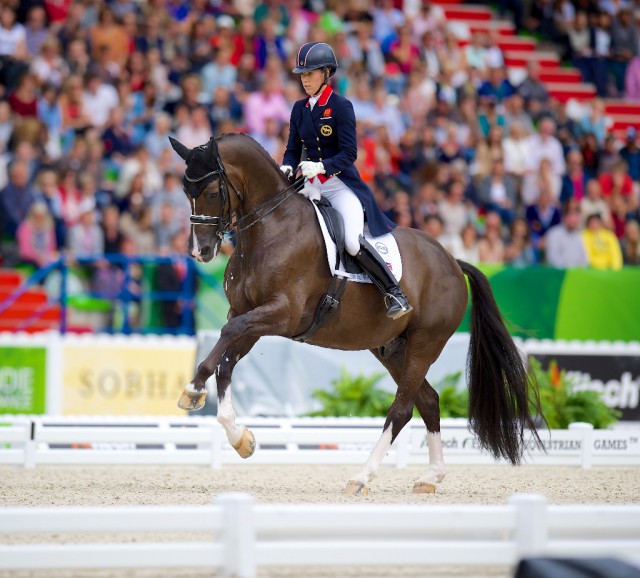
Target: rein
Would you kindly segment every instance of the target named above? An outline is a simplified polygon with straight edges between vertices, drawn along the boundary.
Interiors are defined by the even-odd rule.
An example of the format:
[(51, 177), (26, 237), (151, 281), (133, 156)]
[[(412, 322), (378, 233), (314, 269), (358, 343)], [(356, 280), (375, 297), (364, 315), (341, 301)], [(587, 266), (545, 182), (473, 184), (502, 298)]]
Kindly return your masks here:
[[(252, 209), (245, 215), (233, 222), (231, 212), (231, 204), (227, 194), (227, 186), (230, 186), (240, 200), (243, 198), (227, 174), (223, 163), (218, 153), (216, 157), (217, 168), (197, 178), (190, 178), (185, 171), (184, 178), (192, 185), (212, 180), (220, 179), (221, 208), (223, 213), (226, 209), (228, 217), (199, 214), (191, 214), (190, 219), (191, 225), (221, 226), (216, 235), (222, 240), (228, 232), (233, 237), (247, 230), (259, 222), (276, 209), (304, 185), (304, 177), (299, 178), (291, 184), (280, 191), (274, 196)], [(264, 210), (267, 210), (256, 218), (253, 217)], [(231, 231), (234, 226), (236, 231)], [(268, 206), (274, 202), (273, 206)]]

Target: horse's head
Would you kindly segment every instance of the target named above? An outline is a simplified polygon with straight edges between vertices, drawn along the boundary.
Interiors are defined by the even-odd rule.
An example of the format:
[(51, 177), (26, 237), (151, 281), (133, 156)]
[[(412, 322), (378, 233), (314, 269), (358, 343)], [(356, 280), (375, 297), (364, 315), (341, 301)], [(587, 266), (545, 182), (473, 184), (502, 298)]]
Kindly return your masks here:
[(208, 262), (216, 256), (225, 233), (230, 223), (230, 210), (227, 179), (224, 166), (220, 157), (216, 141), (212, 137), (207, 144), (190, 149), (172, 137), (169, 137), (172, 147), (185, 161), (187, 165), (183, 179), (183, 188), (191, 206), (192, 214), (190, 220), (192, 226), (188, 249), (190, 254), (199, 261)]

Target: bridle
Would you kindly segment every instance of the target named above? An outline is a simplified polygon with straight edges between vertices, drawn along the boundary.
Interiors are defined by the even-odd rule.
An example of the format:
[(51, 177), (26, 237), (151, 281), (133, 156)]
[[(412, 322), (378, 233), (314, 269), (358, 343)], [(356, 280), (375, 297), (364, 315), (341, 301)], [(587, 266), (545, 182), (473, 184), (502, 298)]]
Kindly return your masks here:
[[(233, 220), (230, 201), (227, 192), (229, 186), (241, 201), (242, 195), (227, 174), (221, 158), (218, 152), (215, 159), (217, 168), (197, 178), (189, 177), (185, 171), (184, 178), (191, 185), (200, 185), (197, 194), (191, 196), (193, 200), (193, 208), (195, 212), (195, 198), (200, 195), (209, 183), (215, 180), (220, 180), (220, 212), (222, 216), (213, 216), (193, 213), (190, 217), (190, 225), (219, 226), (216, 236), (221, 240), (230, 232), (232, 237), (240, 234), (259, 222), (266, 217), (283, 203), (304, 185), (304, 177), (299, 178), (272, 197), (252, 209), (239, 219)], [(222, 215), (226, 212), (227, 217)]]
[(199, 225), (218, 226), (217, 236), (222, 240), (229, 229), (232, 221), (230, 203), (227, 203), (227, 183), (231, 186), (236, 194), (240, 197), (238, 190), (229, 179), (227, 175), (219, 153), (216, 157), (216, 169), (196, 178), (190, 178), (185, 170), (184, 179), (193, 186), (199, 185), (199, 193), (190, 195), (193, 200), (193, 209), (195, 212), (195, 199), (206, 187), (211, 182), (215, 180), (220, 180), (220, 186), (219, 188), (220, 196), (221, 215), (225, 212), (226, 207), (227, 217), (221, 216), (213, 216), (192, 213), (190, 220), (191, 225)]

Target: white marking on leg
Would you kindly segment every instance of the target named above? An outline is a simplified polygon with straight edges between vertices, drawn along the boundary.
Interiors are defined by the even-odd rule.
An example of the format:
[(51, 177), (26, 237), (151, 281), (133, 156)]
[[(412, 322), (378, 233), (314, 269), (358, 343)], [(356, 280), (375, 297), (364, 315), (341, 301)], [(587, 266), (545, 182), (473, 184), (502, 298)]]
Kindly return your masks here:
[(424, 475), (419, 478), (415, 483), (424, 483), (435, 484), (441, 482), (444, 478), (446, 473), (443, 456), (441, 434), (440, 432), (427, 432), (427, 437), (429, 457), (429, 464)]
[(392, 428), (393, 424), (390, 424), (388, 428), (384, 430), (381, 436), (366, 462), (362, 471), (349, 479), (360, 482), (366, 485), (375, 478), (379, 467), (387, 453), (391, 445), (392, 435)]
[(225, 394), (221, 400), (219, 400), (217, 418), (218, 422), (222, 425), (225, 430), (228, 440), (234, 446), (240, 442), (244, 431), (244, 426), (240, 426), (235, 423), (236, 415), (232, 404), (230, 391), (228, 387)]

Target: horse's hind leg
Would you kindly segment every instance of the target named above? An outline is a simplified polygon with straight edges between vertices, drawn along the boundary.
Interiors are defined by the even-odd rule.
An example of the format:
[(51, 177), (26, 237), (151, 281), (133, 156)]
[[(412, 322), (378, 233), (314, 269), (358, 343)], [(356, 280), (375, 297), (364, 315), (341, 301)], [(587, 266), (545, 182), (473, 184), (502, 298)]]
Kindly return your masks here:
[(379, 467), (393, 442), (402, 429), (411, 419), (414, 405), (424, 378), (430, 366), (440, 353), (445, 343), (425, 343), (425, 340), (414, 334), (409, 339), (404, 347), (399, 347), (390, 357), (383, 357), (380, 350), (370, 350), (388, 370), (398, 386), (395, 399), (388, 411), (382, 434), (362, 470), (349, 481), (345, 489), (345, 493), (352, 494), (368, 494), (368, 483), (375, 478)]
[(425, 474), (416, 481), (413, 488), (413, 493), (434, 493), (436, 489), (436, 484), (442, 481), (446, 473), (444, 463), (440, 430), (439, 395), (425, 378), (419, 392), (415, 404), (425, 424), (427, 431), (427, 440), (429, 456), (429, 462)]

